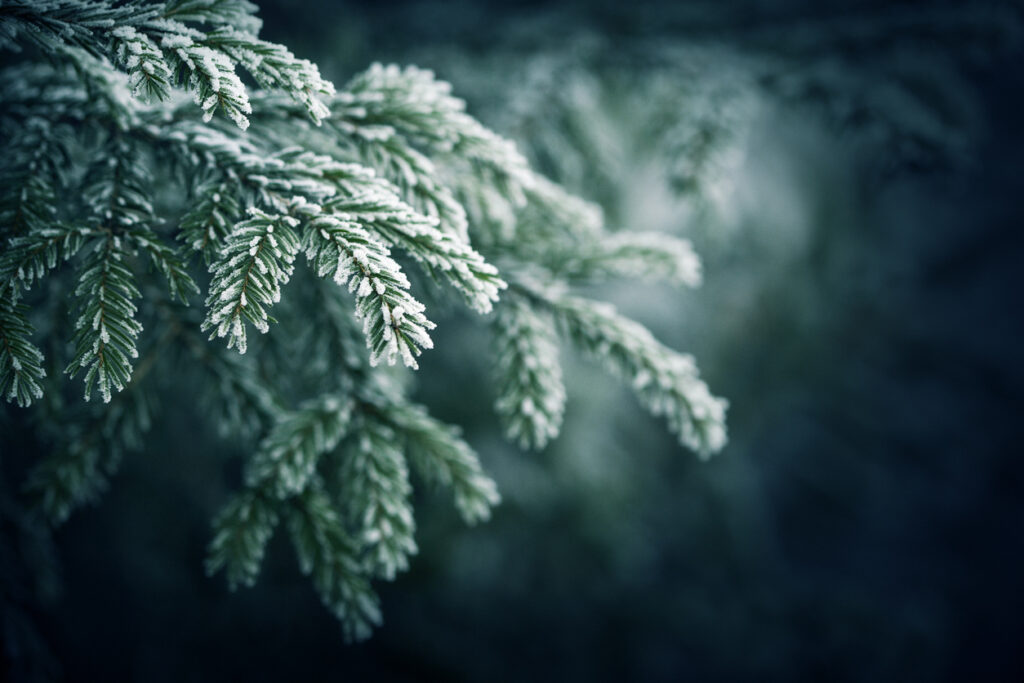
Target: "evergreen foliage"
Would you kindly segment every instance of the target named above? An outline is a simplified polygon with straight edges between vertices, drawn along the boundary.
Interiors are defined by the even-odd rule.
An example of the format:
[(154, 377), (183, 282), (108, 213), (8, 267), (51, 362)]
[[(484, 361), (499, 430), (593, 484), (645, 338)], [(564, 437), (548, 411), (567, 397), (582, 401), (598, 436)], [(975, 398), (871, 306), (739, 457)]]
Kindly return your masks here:
[[(647, 330), (601, 303), (573, 295), (569, 287), (621, 277), (652, 277), (692, 287), (700, 281), (700, 264), (688, 242), (663, 235), (605, 231), (600, 211), (534, 171), (513, 144), (482, 126), (429, 70), (373, 65), (338, 91), (308, 62), (261, 38), (254, 6), (241, 0), (181, 0), (116, 3), (99, 0), (12, 1), (0, 4), (0, 45), (24, 53), (0, 73), (0, 124), (9, 148), (0, 164), (0, 389), (14, 418), (37, 421), (49, 447), (30, 478), (29, 489), (55, 524), (104, 488), (124, 451), (142, 449), (151, 419), (159, 419), (152, 386), (192, 372), (215, 425), (248, 452), (243, 485), (216, 518), (207, 563), (209, 573), (224, 572), (230, 587), (255, 583), (270, 539), (283, 520), (303, 572), (352, 638), (366, 638), (382, 618), (371, 581), (396, 577), (417, 551), (411, 492), (418, 479), (450, 487), (459, 513), (468, 524), (486, 520), (501, 498), (460, 431), (438, 421), (409, 399), (396, 363), (415, 369), (446, 298), (460, 300), (492, 324), (498, 392), (496, 406), (512, 439), (539, 449), (558, 435), (565, 406), (559, 337), (630, 383), (651, 414), (663, 416), (684, 445), (705, 458), (725, 446), (725, 405), (700, 379), (693, 359), (660, 345)], [(86, 401), (97, 392), (104, 402), (87, 406), (64, 395), (63, 375), (83, 378)], [(239, 66), (258, 87), (246, 88)]]
[(563, 418), (566, 395), (561, 369), (555, 324), (550, 314), (531, 306), (525, 298), (509, 295), (507, 303), (495, 318), (495, 360), (499, 391), (495, 407), (504, 421), (509, 438), (516, 439), (522, 446), (541, 448), (558, 434)]

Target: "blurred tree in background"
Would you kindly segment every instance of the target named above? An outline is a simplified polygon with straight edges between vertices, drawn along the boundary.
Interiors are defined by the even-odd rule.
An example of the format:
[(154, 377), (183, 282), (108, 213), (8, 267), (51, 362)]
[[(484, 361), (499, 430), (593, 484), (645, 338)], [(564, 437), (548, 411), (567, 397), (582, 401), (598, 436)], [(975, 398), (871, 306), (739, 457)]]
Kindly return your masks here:
[[(504, 496), (488, 525), (467, 530), (437, 497), (416, 492), (419, 554), (408, 573), (379, 589), (386, 623), (368, 643), (346, 648), (280, 539), (273, 540), (259, 585), (232, 596), (201, 572), (210, 519), (235, 483), (212, 454), (230, 447), (169, 394), (143, 457), (128, 458), (103, 503), (76, 514), (51, 541), (13, 509), (3, 516), (4, 582), (29, 618), (5, 624), (5, 641), (25, 644), (16, 656), (43, 676), (63, 670), (68, 679), (307, 679), (346, 675), (358, 680), (1020, 680), (1024, 502), (1020, 451), (1024, 379), (1019, 359), (1021, 238), (1021, 7), (1014, 3), (638, 3), (501, 3), (267, 4), (262, 37), (287, 44), (341, 83), (373, 61), (418, 64), (450, 82), (484, 124), (513, 139), (539, 172), (602, 207), (609, 230), (661, 231), (691, 240), (704, 259), (701, 296), (682, 296), (669, 286), (590, 283), (586, 294), (612, 301), (672, 347), (692, 350), (715, 391), (730, 398), (730, 445), (708, 464), (680, 457), (678, 443), (612, 379), (566, 356), (568, 400), (560, 439), (531, 455), (504, 441), (486, 356), (464, 353), (492, 342), (458, 307), (447, 311), (409, 391), (439, 419), (460, 425)], [(35, 453), (4, 454), (5, 505)], [(167, 390), (190, 395), (185, 382)]]

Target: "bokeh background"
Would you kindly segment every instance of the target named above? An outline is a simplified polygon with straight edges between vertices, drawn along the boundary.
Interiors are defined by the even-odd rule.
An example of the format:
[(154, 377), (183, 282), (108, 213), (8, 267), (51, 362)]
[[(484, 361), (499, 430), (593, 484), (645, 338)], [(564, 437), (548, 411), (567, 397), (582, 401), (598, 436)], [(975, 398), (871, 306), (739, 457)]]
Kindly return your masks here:
[[(234, 594), (202, 573), (210, 520), (239, 470), (238, 446), (196, 419), (186, 385), (168, 386), (146, 451), (129, 456), (101, 503), (78, 513), (48, 541), (4, 515), (2, 573), (23, 609), (3, 626), (22, 645), (16, 669), (8, 652), (4, 670), (31, 678), (62, 674), (66, 680), (823, 681), (1024, 681), (1024, 372), (1019, 344), (1024, 335), (1023, 10), (1019, 3), (741, 2), (297, 2), (263, 1), (264, 35), (315, 61), (339, 85), (373, 61), (412, 63), (435, 70), (486, 124), (515, 140), (545, 174), (601, 205), (612, 229), (659, 230), (690, 238), (704, 260), (705, 285), (695, 292), (622, 283), (598, 290), (672, 347), (693, 353), (713, 391), (730, 399), (728, 448), (702, 464), (638, 407), (627, 389), (566, 350), (569, 404), (563, 436), (541, 453), (524, 453), (504, 441), (492, 411), (492, 385), (482, 328), (455, 309), (438, 320), (437, 348), (423, 358), (414, 393), (442, 419), (461, 425), (505, 496), (491, 523), (467, 530), (441, 494), (417, 490), (419, 554), (408, 573), (380, 587), (386, 623), (369, 642), (348, 647), (281, 541), (273, 542), (258, 586)], [(13, 500), (28, 452), (4, 457), (3, 501)]]

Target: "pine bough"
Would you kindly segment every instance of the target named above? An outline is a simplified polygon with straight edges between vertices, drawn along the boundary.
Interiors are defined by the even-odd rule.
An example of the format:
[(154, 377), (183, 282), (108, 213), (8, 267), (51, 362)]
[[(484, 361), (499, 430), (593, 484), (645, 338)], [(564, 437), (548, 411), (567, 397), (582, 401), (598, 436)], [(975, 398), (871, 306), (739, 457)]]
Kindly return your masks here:
[[(437, 421), (409, 399), (382, 363), (417, 368), (417, 357), (434, 346), (425, 294), (451, 292), (488, 320), (495, 338), (496, 407), (511, 437), (526, 447), (542, 447), (559, 433), (565, 400), (558, 341), (565, 340), (629, 382), (652, 414), (664, 416), (682, 443), (704, 457), (723, 447), (725, 401), (712, 397), (690, 357), (675, 353), (604, 304), (569, 294), (571, 284), (649, 275), (692, 287), (700, 280), (699, 262), (686, 242), (658, 235), (604, 232), (599, 211), (534, 173), (512, 144), (481, 126), (428, 70), (375, 65), (337, 92), (313, 65), (258, 37), (253, 5), (240, 0), (181, 0), (117, 3), (101, 0), (13, 1), (0, 4), (0, 45), (27, 55), (0, 72), (0, 130), (8, 144), (0, 168), (0, 394), (23, 409), (16, 417), (35, 421), (55, 450), (40, 461), (27, 486), (54, 523), (101, 491), (123, 452), (140, 446), (151, 421), (154, 382), (174, 372), (167, 358), (179, 353), (203, 380), (218, 426), (241, 438), (255, 436), (243, 486), (215, 520), (208, 571), (224, 571), (231, 586), (254, 583), (269, 540), (283, 521), (302, 568), (351, 638), (365, 638), (382, 618), (371, 581), (394, 578), (417, 552), (411, 497), (414, 478), (448, 486), (466, 523), (486, 520), (499, 500), (498, 490), (458, 430)], [(85, 400), (98, 393), (103, 404), (74, 408), (62, 399), (61, 375), (83, 376)], [(249, 327), (268, 334), (280, 314), (289, 330), (252, 339)], [(55, 313), (54, 301), (70, 294), (71, 318)], [(236, 71), (241, 66), (260, 87), (249, 93)], [(206, 289), (205, 313), (194, 313), (200, 289)], [(423, 276), (437, 284), (429, 290), (414, 286)]]

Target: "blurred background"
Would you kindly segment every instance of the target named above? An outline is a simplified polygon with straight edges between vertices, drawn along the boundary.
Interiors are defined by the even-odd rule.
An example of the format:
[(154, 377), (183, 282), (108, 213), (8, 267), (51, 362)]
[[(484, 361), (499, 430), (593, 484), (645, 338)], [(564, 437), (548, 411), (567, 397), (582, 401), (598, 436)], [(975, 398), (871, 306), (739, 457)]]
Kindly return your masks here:
[[(714, 393), (729, 398), (730, 445), (703, 464), (638, 407), (629, 390), (565, 349), (569, 402), (563, 436), (541, 453), (524, 453), (504, 441), (494, 413), (489, 363), (485, 330), (457, 309), (438, 319), (437, 349), (423, 357), (414, 395), (443, 420), (462, 425), (505, 499), (488, 525), (465, 529), (442, 494), (417, 491), (418, 554), (409, 573), (380, 586), (385, 623), (369, 642), (347, 647), (281, 539), (274, 540), (259, 584), (235, 594), (202, 573), (210, 519), (225, 499), (222, 455), (238, 448), (195, 420), (187, 386), (168, 387), (146, 452), (130, 455), (101, 503), (75, 514), (49, 541), (6, 521), (0, 562), (8, 584), (20, 586), (21, 619), (4, 624), (31, 676), (63, 673), (65, 680), (702, 681), (1019, 681), (1024, 679), (1024, 371), (1021, 361), (1024, 188), (1023, 7), (1010, 2), (564, 2), (296, 2), (262, 1), (263, 36), (315, 61), (340, 86), (375, 60), (434, 69), (487, 125), (512, 138), (546, 175), (602, 206), (611, 229), (659, 230), (690, 238), (703, 259), (705, 282), (696, 292), (623, 283), (597, 290), (675, 349), (692, 352)], [(21, 484), (8, 464), (1, 485), (9, 492)]]

